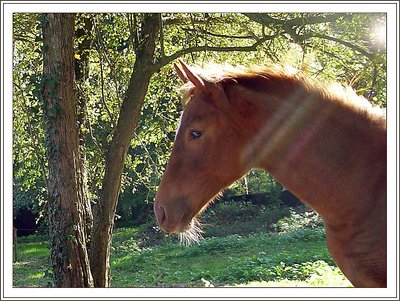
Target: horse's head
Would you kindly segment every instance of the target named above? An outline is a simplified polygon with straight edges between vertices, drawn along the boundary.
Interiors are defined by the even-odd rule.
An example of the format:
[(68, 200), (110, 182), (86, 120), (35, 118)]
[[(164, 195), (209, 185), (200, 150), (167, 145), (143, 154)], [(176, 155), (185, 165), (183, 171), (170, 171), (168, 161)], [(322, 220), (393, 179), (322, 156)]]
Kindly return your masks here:
[(182, 61), (182, 67), (175, 66), (176, 71), (183, 82), (193, 84), (188, 94), (188, 100), (183, 112), (173, 147), (171, 156), (158, 190), (154, 206), (155, 213), (159, 224), (165, 232), (180, 233), (190, 230), (192, 221), (220, 191), (242, 176), (246, 172), (240, 162), (241, 136), (237, 126), (238, 120), (231, 108), (231, 104), (221, 85), (207, 80), (193, 73)]

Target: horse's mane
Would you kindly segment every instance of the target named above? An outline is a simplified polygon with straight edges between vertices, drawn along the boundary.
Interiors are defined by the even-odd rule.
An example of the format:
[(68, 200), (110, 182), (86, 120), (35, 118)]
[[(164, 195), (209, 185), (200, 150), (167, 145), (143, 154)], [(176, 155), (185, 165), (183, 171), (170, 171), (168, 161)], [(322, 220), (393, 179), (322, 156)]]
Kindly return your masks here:
[[(296, 76), (297, 70), (290, 68), (284, 68), (278, 65), (258, 67), (233, 66), (226, 64), (223, 65), (219, 64), (209, 64), (204, 68), (197, 66), (191, 66), (191, 69), (198, 75), (210, 82), (219, 84), (224, 87), (227, 82), (231, 80), (244, 84), (244, 81), (250, 82), (259, 77), (264, 77), (265, 79), (272, 78), (284, 78), (290, 76)], [(181, 87), (179, 91), (185, 96), (189, 95), (193, 87), (192, 83), (188, 82)]]
[[(245, 87), (250, 90), (259, 91), (273, 88), (277, 91), (282, 90), (279, 85), (302, 87), (304, 89), (314, 93), (320, 94), (321, 98), (328, 99), (333, 99), (346, 107), (355, 108), (368, 114), (382, 116), (386, 113), (380, 107), (375, 107), (365, 98), (356, 94), (356, 92), (349, 86), (345, 87), (336, 82), (328, 84), (323, 84), (306, 76), (304, 73), (294, 68), (286, 66), (275, 65), (260, 67), (249, 67), (212, 64), (204, 69), (197, 66), (193, 67), (194, 72), (199, 75), (207, 81), (221, 85), (224, 90), (230, 84), (235, 83)], [(189, 82), (183, 85), (180, 90), (183, 94), (183, 104), (186, 105), (189, 100), (194, 85)]]

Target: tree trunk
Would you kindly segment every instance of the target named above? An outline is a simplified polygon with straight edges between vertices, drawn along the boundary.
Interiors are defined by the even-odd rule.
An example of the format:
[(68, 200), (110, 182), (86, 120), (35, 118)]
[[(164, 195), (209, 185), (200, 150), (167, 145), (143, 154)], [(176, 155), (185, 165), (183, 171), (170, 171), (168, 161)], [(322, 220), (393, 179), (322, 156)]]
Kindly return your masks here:
[(86, 204), (85, 190), (82, 186), (83, 172), (79, 147), (76, 111), (76, 99), (74, 87), (74, 51), (73, 47), (74, 33), (74, 14), (44, 14), (42, 22), (43, 28), (44, 70), (43, 74), (44, 126), (49, 172), (48, 182), (49, 204), (49, 217), (51, 248), (51, 258), (55, 279), (55, 285), (59, 287), (89, 287), (93, 286), (86, 243), (87, 235), (85, 230)]
[[(78, 167), (82, 172), (78, 185), (82, 187), (83, 191), (84, 201), (83, 199), (85, 217), (84, 218), (86, 233), (91, 233), (93, 225), (93, 218), (91, 206), (91, 203), (88, 197), (89, 193), (87, 182), (87, 174), (85, 166), (86, 160), (86, 156), (84, 150), (86, 143), (85, 124), (87, 109), (86, 103), (87, 105), (88, 100), (82, 91), (78, 91), (76, 94), (77, 108), (77, 122), (79, 142), (80, 152), (80, 166)], [(75, 23), (79, 25), (75, 32), (75, 40), (80, 42), (75, 43), (75, 52), (80, 58), (74, 60), (75, 66), (75, 82), (84, 86), (84, 82), (88, 80), (89, 76), (89, 55), (93, 40), (92, 30), (93, 26), (92, 19), (79, 14)], [(90, 247), (90, 242), (87, 240), (87, 246)]]
[(110, 266), (109, 261), (113, 227), (114, 225), (114, 217), (117, 205), (121, 183), (121, 179), (125, 160), (129, 146), (135, 130), (139, 122), (141, 108), (147, 91), (149, 82), (154, 70), (153, 66), (156, 41), (160, 27), (160, 18), (159, 14), (144, 14), (138, 44), (136, 47), (136, 58), (133, 72), (131, 76), (129, 85), (121, 109), (117, 125), (114, 131), (112, 140), (108, 148), (106, 159), (105, 174), (102, 183), (102, 189), (99, 201), (94, 207), (94, 220), (91, 244), (91, 265), (95, 287), (108, 287), (110, 284)]

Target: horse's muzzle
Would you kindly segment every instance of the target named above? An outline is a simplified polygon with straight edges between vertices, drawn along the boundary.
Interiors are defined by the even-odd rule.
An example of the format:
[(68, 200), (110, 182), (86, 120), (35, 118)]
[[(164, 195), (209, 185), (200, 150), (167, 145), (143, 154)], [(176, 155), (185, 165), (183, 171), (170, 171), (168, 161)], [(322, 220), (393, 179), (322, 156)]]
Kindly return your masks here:
[(190, 226), (191, 218), (183, 211), (174, 210), (156, 201), (154, 204), (154, 210), (156, 217), (158, 223), (162, 230), (168, 233), (181, 233), (186, 231)]

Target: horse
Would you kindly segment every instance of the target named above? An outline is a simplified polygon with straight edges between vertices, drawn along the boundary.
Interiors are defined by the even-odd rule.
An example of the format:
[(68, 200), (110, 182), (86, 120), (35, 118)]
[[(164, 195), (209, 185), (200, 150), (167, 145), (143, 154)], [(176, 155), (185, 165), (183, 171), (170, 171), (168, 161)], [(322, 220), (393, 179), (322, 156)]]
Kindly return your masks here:
[(286, 188), (318, 213), (324, 222), (327, 248), (335, 262), (354, 287), (387, 287), (387, 186), (387, 166), (386, 117), (382, 109), (375, 108), (364, 98), (358, 95), (350, 88), (345, 88), (338, 84), (324, 85), (308, 78), (300, 73), (276, 67), (230, 70), (207, 74), (196, 72), (180, 59), (180, 65), (174, 64), (176, 72), (185, 85), (184, 107), (167, 167), (161, 179), (153, 206), (158, 224), (166, 233), (188, 233), (196, 240), (198, 228), (197, 217), (224, 189), (243, 176), (252, 168), (265, 170)]

